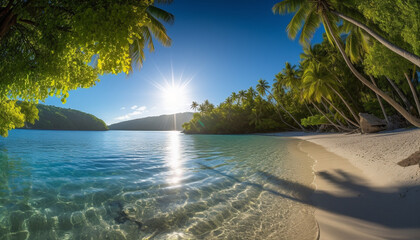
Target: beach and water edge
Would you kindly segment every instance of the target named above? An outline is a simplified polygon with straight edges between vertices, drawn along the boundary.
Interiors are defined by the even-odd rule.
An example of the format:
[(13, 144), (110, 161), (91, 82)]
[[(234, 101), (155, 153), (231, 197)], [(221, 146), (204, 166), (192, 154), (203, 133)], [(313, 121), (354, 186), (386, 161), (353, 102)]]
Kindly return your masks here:
[(318, 239), (420, 239), (420, 233), (420, 169), (418, 165), (403, 167), (396, 164), (420, 149), (420, 129), (401, 129), (373, 134), (326, 134), (294, 132), (265, 134), (275, 136), (302, 140), (298, 144), (299, 149), (313, 160), (314, 181), (312, 185), (314, 189), (311, 199), (307, 204), (315, 208), (315, 218), (319, 226)]

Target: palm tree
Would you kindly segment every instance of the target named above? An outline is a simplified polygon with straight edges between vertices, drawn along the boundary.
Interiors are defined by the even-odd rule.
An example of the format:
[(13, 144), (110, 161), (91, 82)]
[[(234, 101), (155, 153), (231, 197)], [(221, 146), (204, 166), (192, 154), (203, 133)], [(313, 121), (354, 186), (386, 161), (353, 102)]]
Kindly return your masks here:
[[(270, 87), (267, 81), (262, 79), (261, 79), (258, 81), (257, 90), (261, 96), (265, 96), (267, 92), (272, 98), (274, 98), (275, 99), (271, 92), (270, 93), (269, 87)], [(291, 113), (284, 108), (284, 106), (279, 102), (281, 101), (277, 101), (277, 103), (283, 111), (287, 113), (295, 122), (304, 132), (305, 130), (305, 128), (295, 119)]]
[(239, 103), (239, 97), (237, 93), (236, 92), (232, 92), (231, 95), (231, 97), (232, 103), (236, 101), (238, 105)]
[(297, 75), (296, 65), (292, 65), (288, 62), (285, 63), (285, 68), (281, 71), (283, 77), (279, 76), (279, 79), (281, 79), (284, 86), (291, 88), (297, 87), (299, 84), (299, 78)]
[[(325, 29), (328, 38), (330, 42), (334, 43), (343, 57), (345, 62), (348, 66), (353, 74), (365, 85), (380, 96), (402, 115), (406, 119), (412, 124), (417, 127), (420, 127), (420, 119), (419, 119), (412, 115), (388, 95), (365, 78), (353, 65), (347, 55), (341, 41), (337, 35), (338, 29), (337, 25), (330, 22), (337, 22), (337, 15), (338, 12), (332, 10), (331, 1), (325, 0), (285, 0), (274, 5), (273, 10), (274, 13), (281, 13), (296, 12), (290, 23), (287, 25), (287, 30), (290, 37), (295, 38), (301, 28), (301, 31), (299, 40), (302, 44), (306, 44), (309, 42), (318, 26), (322, 23)], [(420, 64), (420, 61), (416, 63)]]
[[(355, 11), (344, 6), (340, 1), (334, 0), (285, 0), (278, 3), (273, 6), (273, 12), (281, 14), (284, 13), (297, 12), (287, 27), (287, 31), (295, 36), (300, 28), (302, 27), (302, 22), (305, 21), (303, 25), (303, 30), (301, 34), (300, 41), (302, 43), (306, 42), (312, 38), (314, 30), (318, 27), (321, 20), (324, 21), (324, 17), (330, 19), (339, 17), (344, 20), (353, 24), (362, 29), (390, 50), (403, 57), (409, 61), (420, 67), (420, 57), (401, 48), (391, 43), (368, 27), (355, 19), (344, 14), (350, 12), (354, 13)], [(327, 35), (329, 30), (326, 28)], [(337, 10), (341, 10), (341, 13)]]
[(238, 100), (240, 104), (242, 104), (244, 99), (245, 99), (246, 95), (246, 91), (242, 90), (241, 89), (238, 93)]
[(332, 86), (334, 83), (333, 77), (326, 71), (322, 67), (320, 64), (313, 64), (306, 68), (303, 75), (302, 87), (303, 91), (303, 95), (304, 99), (309, 99), (313, 100), (317, 102), (327, 101), (343, 118), (358, 128), (361, 126), (357, 123), (356, 123), (350, 119), (332, 103), (332, 93), (335, 91), (332, 91)]
[(204, 109), (204, 113), (209, 113), (213, 110), (215, 106), (211, 103), (210, 104), (209, 100), (205, 100), (204, 103), (203, 103), (199, 106), (202, 107)]
[[(281, 96), (282, 96), (286, 93), (285, 92), (280, 80), (278, 79), (281, 79), (285, 76), (281, 73), (277, 74), (272, 87), (272, 97), (270, 97), (270, 99), (274, 99), (277, 103), (280, 102)], [(282, 115), (277, 106), (274, 106), (274, 103), (273, 106), (279, 117), (282, 122), (286, 125), (293, 129), (297, 129), (297, 128), (291, 125), (284, 120)]]
[(255, 91), (253, 87), (250, 87), (246, 92), (246, 96), (247, 104), (252, 105), (254, 102), (255, 97), (257, 96), (257, 92)]
[(199, 105), (197, 102), (193, 101), (190, 107), (192, 110), (196, 111), (198, 109)]
[(261, 96), (257, 95), (255, 99), (255, 106), (252, 110), (252, 114), (250, 120), (250, 124), (253, 124), (257, 129), (260, 124), (262, 120), (262, 116), (264, 104), (264, 102)]
[[(341, 89), (346, 95), (354, 104), (356, 103), (354, 99), (344, 86), (342, 81), (339, 77), (331, 68), (332, 59), (337, 60), (335, 56), (330, 54), (325, 50), (321, 44), (317, 44), (312, 47), (311, 45), (304, 47), (304, 52), (300, 55), (302, 62), (303, 69), (307, 67), (312, 64), (319, 64), (333, 76)], [(359, 122), (359, 120), (353, 109), (348, 105), (345, 106), (349, 109), (355, 119)], [(344, 102), (344, 97), (337, 91), (336, 93)], [(336, 89), (331, 89), (334, 90)]]
[(391, 43), (368, 27), (362, 23), (356, 20), (337, 11), (331, 10), (331, 14), (332, 13), (341, 18), (353, 24), (362, 29), (367, 33), (378, 41), (390, 50), (411, 62), (420, 67), (420, 57), (401, 48)]

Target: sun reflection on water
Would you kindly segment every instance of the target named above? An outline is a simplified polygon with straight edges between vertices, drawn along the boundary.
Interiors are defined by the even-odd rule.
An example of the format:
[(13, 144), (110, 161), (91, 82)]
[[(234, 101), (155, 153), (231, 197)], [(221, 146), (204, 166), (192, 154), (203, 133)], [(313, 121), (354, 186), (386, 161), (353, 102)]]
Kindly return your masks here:
[(168, 149), (167, 154), (167, 162), (170, 169), (169, 175), (168, 178), (168, 183), (175, 185), (180, 183), (182, 179), (183, 173), (184, 171), (182, 165), (181, 153), (180, 134), (179, 132), (173, 131), (175, 132), (170, 132), (169, 140), (167, 148)]

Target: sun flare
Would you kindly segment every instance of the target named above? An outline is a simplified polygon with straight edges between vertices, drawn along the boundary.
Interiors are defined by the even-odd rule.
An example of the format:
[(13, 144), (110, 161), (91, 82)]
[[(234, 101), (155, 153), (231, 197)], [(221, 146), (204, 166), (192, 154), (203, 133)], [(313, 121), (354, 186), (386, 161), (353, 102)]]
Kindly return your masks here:
[(183, 106), (186, 102), (186, 91), (185, 87), (173, 85), (169, 86), (164, 89), (163, 90), (163, 94), (164, 102), (165, 106), (166, 106), (172, 109), (176, 109)]
[(167, 78), (163, 77), (163, 81), (160, 83), (156, 82), (152, 83), (160, 90), (159, 94), (162, 102), (161, 103), (166, 110), (177, 111), (184, 111), (189, 105), (189, 100), (190, 102), (189, 96), (188, 85), (192, 79), (183, 79), (182, 76), (176, 80), (172, 72), (172, 77), (169, 81)]

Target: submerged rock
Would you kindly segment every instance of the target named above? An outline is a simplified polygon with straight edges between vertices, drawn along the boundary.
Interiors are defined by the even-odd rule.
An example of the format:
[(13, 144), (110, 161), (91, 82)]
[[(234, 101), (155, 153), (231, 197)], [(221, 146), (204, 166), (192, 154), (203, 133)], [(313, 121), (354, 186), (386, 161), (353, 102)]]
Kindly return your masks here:
[(38, 213), (37, 213), (33, 215), (28, 219), (27, 224), (28, 229), (31, 233), (34, 232), (40, 232), (49, 230), (51, 227), (50, 222), (48, 222), (47, 218), (44, 214)]
[(91, 208), (91, 209), (86, 210), (85, 214), (86, 220), (92, 224), (93, 225), (99, 225), (100, 223), (100, 221), (98, 215), (97, 215), (95, 210)]
[(381, 131), (386, 129), (387, 128), (387, 124), (386, 121), (381, 119), (377, 117), (372, 114), (364, 113), (359, 113), (360, 121), (360, 126), (363, 134), (364, 133), (373, 133)]
[(26, 218), (27, 217), (25, 213), (21, 211), (15, 211), (10, 214), (10, 228), (11, 232), (17, 232), (23, 230), (23, 225), (24, 221)]
[(127, 220), (137, 225), (137, 226), (141, 230), (143, 223), (135, 219), (135, 212), (136, 212), (135, 208), (131, 206), (124, 207), (122, 203), (118, 201), (114, 201), (110, 203), (109, 207), (110, 211), (110, 215), (113, 217), (116, 222), (120, 224), (124, 224)]
[(28, 231), (22, 231), (18, 232), (10, 233), (9, 238), (5, 238), (7, 239), (20, 240), (25, 240), (27, 239), (29, 234)]

